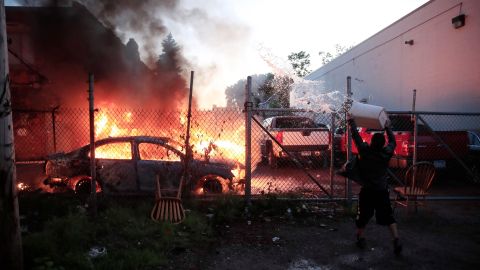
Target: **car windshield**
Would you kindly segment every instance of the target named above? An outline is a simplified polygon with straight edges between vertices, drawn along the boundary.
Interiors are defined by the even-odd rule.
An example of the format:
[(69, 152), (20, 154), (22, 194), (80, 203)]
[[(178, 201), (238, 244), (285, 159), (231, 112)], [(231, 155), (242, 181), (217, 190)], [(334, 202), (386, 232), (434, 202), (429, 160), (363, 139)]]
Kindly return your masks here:
[(315, 125), (312, 119), (306, 118), (280, 118), (276, 119), (276, 127), (279, 128), (315, 128)]

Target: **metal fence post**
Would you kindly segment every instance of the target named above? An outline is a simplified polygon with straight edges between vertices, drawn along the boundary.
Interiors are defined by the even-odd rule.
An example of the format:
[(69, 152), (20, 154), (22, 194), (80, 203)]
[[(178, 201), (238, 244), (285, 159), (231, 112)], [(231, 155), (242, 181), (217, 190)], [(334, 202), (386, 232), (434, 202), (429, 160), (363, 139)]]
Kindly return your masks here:
[[(191, 71), (190, 81), (189, 96), (188, 104), (187, 119), (187, 126), (185, 140), (185, 150), (184, 173), (184, 179), (186, 183), (190, 183), (191, 176), (190, 169), (189, 165), (193, 157), (192, 156), (193, 154), (192, 149), (190, 143), (190, 138), (191, 118), (192, 114), (191, 110), (192, 104), (193, 86), (194, 76), (194, 71)], [(178, 188), (183, 189), (183, 185)]]
[(413, 138), (413, 158), (412, 165), (416, 164), (417, 160), (417, 143), (418, 131), (418, 127), (417, 122), (418, 124), (418, 118), (416, 112), (416, 89), (414, 89), (413, 92), (412, 114), (413, 128), (413, 133), (414, 131)]
[(88, 91), (89, 95), (89, 113), (90, 135), (90, 165), (91, 185), (91, 189), (90, 204), (91, 214), (95, 217), (97, 213), (96, 196), (96, 173), (95, 150), (95, 139), (94, 106), (94, 75), (91, 73), (89, 73), (89, 87)]
[(336, 112), (332, 112), (331, 115), (331, 120), (330, 139), (330, 185), (331, 189), (330, 190), (330, 194), (333, 198), (334, 190), (334, 163), (335, 157), (334, 153), (335, 149), (334, 148), (335, 124), (336, 116)]
[(58, 106), (52, 109), (54, 110), (51, 111), (52, 127), (53, 145), (54, 151), (56, 154), (57, 150), (56, 132), (56, 115), (55, 115), (59, 107)]
[[(352, 139), (351, 135), (350, 126), (347, 121), (346, 125), (347, 143), (347, 160), (350, 160), (352, 155)], [(352, 197), (351, 180), (347, 178), (346, 179), (347, 206), (350, 207), (352, 204)], [(346, 88), (347, 94), (347, 98), (350, 100), (352, 98), (351, 81), (351, 77), (347, 75), (347, 90)], [(345, 119), (347, 120), (347, 118), (345, 115)]]
[(247, 76), (247, 81), (245, 97), (245, 105), (244, 103), (245, 109), (245, 197), (247, 205), (251, 205), (251, 127), (252, 109), (251, 111), (253, 105), (251, 101), (251, 94), (252, 80), (251, 76)]

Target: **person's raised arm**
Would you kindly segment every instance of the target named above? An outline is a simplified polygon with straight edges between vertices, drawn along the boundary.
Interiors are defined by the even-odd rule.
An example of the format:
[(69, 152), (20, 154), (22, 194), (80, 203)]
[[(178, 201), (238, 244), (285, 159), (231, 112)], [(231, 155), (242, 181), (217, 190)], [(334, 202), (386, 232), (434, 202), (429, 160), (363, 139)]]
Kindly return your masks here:
[(352, 137), (353, 140), (358, 149), (360, 150), (365, 147), (365, 145), (360, 135), (359, 135), (357, 127), (355, 122), (353, 118), (349, 118), (348, 120), (349, 126), (350, 124), (350, 129)]
[(395, 137), (391, 129), (390, 121), (389, 123), (388, 121), (386, 127), (385, 125), (385, 130), (387, 134), (388, 143), (386, 147), (385, 146), (386, 151), (393, 154), (394, 151), (396, 147), (396, 142)]

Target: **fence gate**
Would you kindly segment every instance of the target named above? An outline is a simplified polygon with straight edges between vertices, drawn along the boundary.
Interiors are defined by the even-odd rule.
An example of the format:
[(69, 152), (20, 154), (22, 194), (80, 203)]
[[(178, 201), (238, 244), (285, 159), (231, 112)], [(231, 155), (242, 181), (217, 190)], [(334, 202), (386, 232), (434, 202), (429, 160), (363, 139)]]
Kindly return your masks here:
[(319, 114), (297, 110), (273, 109), (256, 109), (251, 119), (251, 186), (253, 195), (267, 194), (290, 195), (305, 198), (327, 198), (331, 199), (336, 196), (343, 195), (345, 179), (335, 177), (332, 157), (333, 141), (332, 127), (336, 118), (330, 114)]
[(253, 108), (253, 104), (250, 100), (251, 96), (251, 77), (248, 76), (246, 89), (245, 118), (245, 177), (246, 181), (245, 190), (246, 198), (249, 202), (250, 196), (270, 194), (281, 197), (305, 199), (324, 199), (328, 200), (345, 199), (350, 200), (353, 192), (358, 191), (360, 187), (351, 181), (334, 173), (345, 161), (344, 152), (339, 148), (344, 134), (336, 134), (337, 127), (345, 129), (345, 118), (333, 113), (324, 113), (293, 109)]
[[(417, 131), (417, 142), (415, 146), (415, 160), (431, 160), (438, 169), (446, 170), (446, 177), (454, 177), (462, 181), (470, 181), (476, 183), (480, 183), (480, 174), (479, 170), (480, 158), (480, 113), (463, 113), (429, 112), (417, 112), (414, 114)], [(434, 141), (433, 147), (427, 143), (425, 137), (430, 138)]]

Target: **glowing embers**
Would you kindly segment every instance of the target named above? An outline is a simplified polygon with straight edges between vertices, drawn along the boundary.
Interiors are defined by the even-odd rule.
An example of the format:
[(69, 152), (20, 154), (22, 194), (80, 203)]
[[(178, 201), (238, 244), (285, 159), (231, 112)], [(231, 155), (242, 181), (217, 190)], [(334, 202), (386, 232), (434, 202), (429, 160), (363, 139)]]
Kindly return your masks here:
[(22, 182), (18, 182), (20, 183), (17, 183), (17, 190), (22, 191), (24, 191), (28, 189), (29, 187), (30, 186)]

